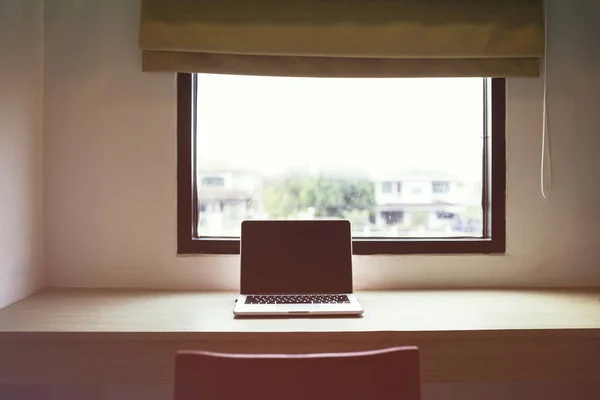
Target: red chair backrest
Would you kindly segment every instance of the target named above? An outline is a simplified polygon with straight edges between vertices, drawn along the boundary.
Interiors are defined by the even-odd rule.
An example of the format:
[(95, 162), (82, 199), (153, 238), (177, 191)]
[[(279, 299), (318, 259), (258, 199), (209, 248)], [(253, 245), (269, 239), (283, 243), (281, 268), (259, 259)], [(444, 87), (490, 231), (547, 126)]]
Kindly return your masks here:
[(321, 399), (334, 400), (340, 399), (349, 400), (420, 400), (420, 374), (418, 349), (414, 347), (397, 347), (381, 350), (347, 353), (317, 354), (273, 354), (269, 355), (251, 354), (226, 354), (210, 352), (188, 351), (179, 352), (176, 356), (175, 385), (175, 400), (249, 400), (253, 399), (270, 400), (317, 400)]

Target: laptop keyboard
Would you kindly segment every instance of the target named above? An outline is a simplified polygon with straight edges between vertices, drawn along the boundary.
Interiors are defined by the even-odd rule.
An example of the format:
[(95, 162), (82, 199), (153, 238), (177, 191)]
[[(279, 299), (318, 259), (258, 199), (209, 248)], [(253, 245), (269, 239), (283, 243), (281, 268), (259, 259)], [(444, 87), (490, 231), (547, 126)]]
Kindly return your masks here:
[(246, 297), (245, 304), (327, 304), (350, 303), (350, 301), (347, 295), (250, 295)]

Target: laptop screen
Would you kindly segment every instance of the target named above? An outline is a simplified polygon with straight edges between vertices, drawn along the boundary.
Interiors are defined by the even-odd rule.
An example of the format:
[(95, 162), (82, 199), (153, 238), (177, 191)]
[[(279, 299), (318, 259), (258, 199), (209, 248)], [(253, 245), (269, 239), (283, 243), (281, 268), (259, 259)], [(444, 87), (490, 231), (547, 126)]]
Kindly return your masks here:
[(241, 294), (319, 294), (352, 293), (352, 243), (350, 223), (344, 220), (318, 220), (316, 221), (246, 221), (242, 222), (241, 247)]

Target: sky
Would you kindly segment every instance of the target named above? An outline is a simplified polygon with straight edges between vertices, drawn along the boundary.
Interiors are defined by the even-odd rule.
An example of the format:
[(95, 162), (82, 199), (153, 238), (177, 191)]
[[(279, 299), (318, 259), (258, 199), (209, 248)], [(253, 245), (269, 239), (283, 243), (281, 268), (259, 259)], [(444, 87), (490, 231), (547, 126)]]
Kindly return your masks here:
[(422, 78), (410, 79), (364, 78), (294, 78), (216, 75), (199, 75), (197, 108), (198, 158), (205, 162), (218, 161), (235, 167), (252, 169), (269, 176), (293, 168), (315, 172), (332, 170), (356, 172), (372, 176), (398, 171), (419, 170), (435, 170), (453, 174), (462, 180), (473, 182), (481, 179), (483, 120), (483, 78)]

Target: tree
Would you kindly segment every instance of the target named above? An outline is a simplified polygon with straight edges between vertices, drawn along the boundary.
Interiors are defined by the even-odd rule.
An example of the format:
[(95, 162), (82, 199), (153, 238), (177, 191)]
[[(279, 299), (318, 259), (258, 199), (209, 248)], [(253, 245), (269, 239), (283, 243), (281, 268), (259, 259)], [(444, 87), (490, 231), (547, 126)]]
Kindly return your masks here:
[(350, 222), (353, 228), (360, 230), (364, 228), (368, 225), (371, 219), (370, 216), (371, 212), (369, 210), (365, 210), (353, 209), (354, 210), (345, 211), (343, 212), (344, 218)]
[(277, 218), (292, 218), (313, 208), (315, 217), (332, 217), (345, 218), (350, 215), (357, 216), (351, 211), (366, 211), (369, 217), (373, 213), (374, 199), (374, 186), (372, 182), (337, 178), (333, 177), (290, 174), (276, 181), (266, 185), (265, 194), (265, 208), (270, 217)]

